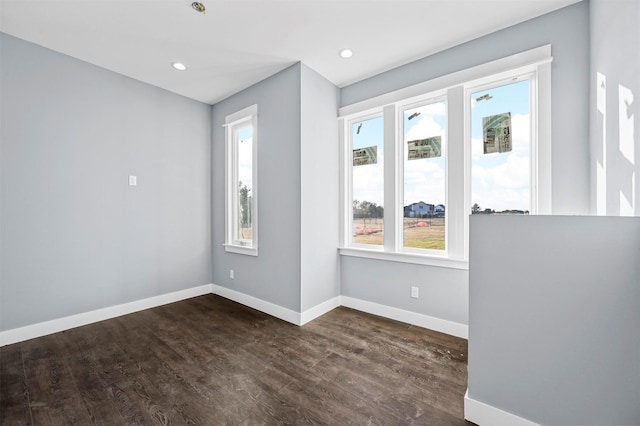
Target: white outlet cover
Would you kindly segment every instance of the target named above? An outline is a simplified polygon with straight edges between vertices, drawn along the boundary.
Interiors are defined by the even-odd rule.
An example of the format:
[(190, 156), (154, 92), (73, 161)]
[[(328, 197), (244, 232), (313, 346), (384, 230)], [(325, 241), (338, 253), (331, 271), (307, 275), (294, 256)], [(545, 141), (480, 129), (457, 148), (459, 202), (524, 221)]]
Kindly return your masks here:
[(128, 177), (129, 181), (129, 186), (136, 186), (137, 184), (137, 176), (131, 176), (131, 175)]
[(419, 288), (417, 287), (411, 287), (411, 297), (414, 298), (419, 298)]

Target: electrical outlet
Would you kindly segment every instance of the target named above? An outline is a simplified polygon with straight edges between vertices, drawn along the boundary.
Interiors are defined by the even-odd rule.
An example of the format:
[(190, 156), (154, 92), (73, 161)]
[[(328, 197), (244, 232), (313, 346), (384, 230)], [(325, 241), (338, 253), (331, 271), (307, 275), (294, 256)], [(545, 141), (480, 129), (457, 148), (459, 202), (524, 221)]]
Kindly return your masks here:
[(230, 279), (234, 279), (234, 270), (232, 269), (230, 269), (229, 272)]
[(414, 286), (412, 286), (411, 289), (411, 297), (416, 299), (419, 298), (419, 288)]

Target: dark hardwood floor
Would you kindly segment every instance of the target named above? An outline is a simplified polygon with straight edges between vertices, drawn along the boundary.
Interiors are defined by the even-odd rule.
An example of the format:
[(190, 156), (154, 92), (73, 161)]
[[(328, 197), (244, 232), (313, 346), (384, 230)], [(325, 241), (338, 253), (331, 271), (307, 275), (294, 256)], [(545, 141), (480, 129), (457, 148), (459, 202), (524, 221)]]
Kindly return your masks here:
[(217, 296), (207, 295), (0, 348), (0, 423), (4, 425), (175, 424), (226, 425), (301, 424), (464, 425), (463, 400), (467, 377), (467, 344), (465, 340), (345, 308), (338, 308), (300, 328)]

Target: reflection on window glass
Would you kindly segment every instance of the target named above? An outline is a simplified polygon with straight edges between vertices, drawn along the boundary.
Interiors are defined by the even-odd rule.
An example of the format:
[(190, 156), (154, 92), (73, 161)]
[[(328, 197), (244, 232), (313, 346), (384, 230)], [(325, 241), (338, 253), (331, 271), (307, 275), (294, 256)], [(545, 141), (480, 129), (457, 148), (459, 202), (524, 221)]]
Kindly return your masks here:
[(403, 247), (410, 248), (445, 250), (445, 220), (446, 216), (445, 195), (446, 120), (447, 109), (445, 100), (404, 110), (403, 114), (404, 150)]
[(352, 228), (353, 232), (352, 243), (375, 245), (383, 245), (384, 191), (384, 153), (383, 116), (351, 123), (352, 160), (352, 204), (353, 216)]
[(252, 239), (252, 203), (253, 165), (252, 148), (253, 130), (251, 125), (235, 129), (235, 144), (237, 152), (237, 177), (238, 183), (235, 209), (236, 213), (234, 234), (234, 240), (241, 242), (250, 242)]
[(531, 188), (530, 163), (531, 155), (529, 79), (477, 92), (471, 94), (471, 133), (472, 141), (471, 198), (472, 214), (489, 214), (497, 213), (508, 214), (529, 214), (531, 207)]

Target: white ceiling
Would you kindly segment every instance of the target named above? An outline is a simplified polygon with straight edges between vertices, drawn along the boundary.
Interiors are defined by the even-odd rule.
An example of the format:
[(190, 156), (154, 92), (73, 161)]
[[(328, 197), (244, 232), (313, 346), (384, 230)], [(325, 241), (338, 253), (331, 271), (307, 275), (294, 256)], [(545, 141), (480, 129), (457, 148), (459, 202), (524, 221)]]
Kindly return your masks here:
[[(340, 87), (492, 32), (580, 1), (576, 0), (200, 0), (206, 5), (206, 15), (192, 9), (190, 0), (0, 0), (0, 31), (205, 103), (213, 104), (297, 62), (301, 61)], [(347, 60), (338, 57), (338, 51), (346, 46), (354, 50), (354, 56)], [(189, 68), (185, 73), (176, 71), (169, 65), (174, 61), (184, 62)]]

